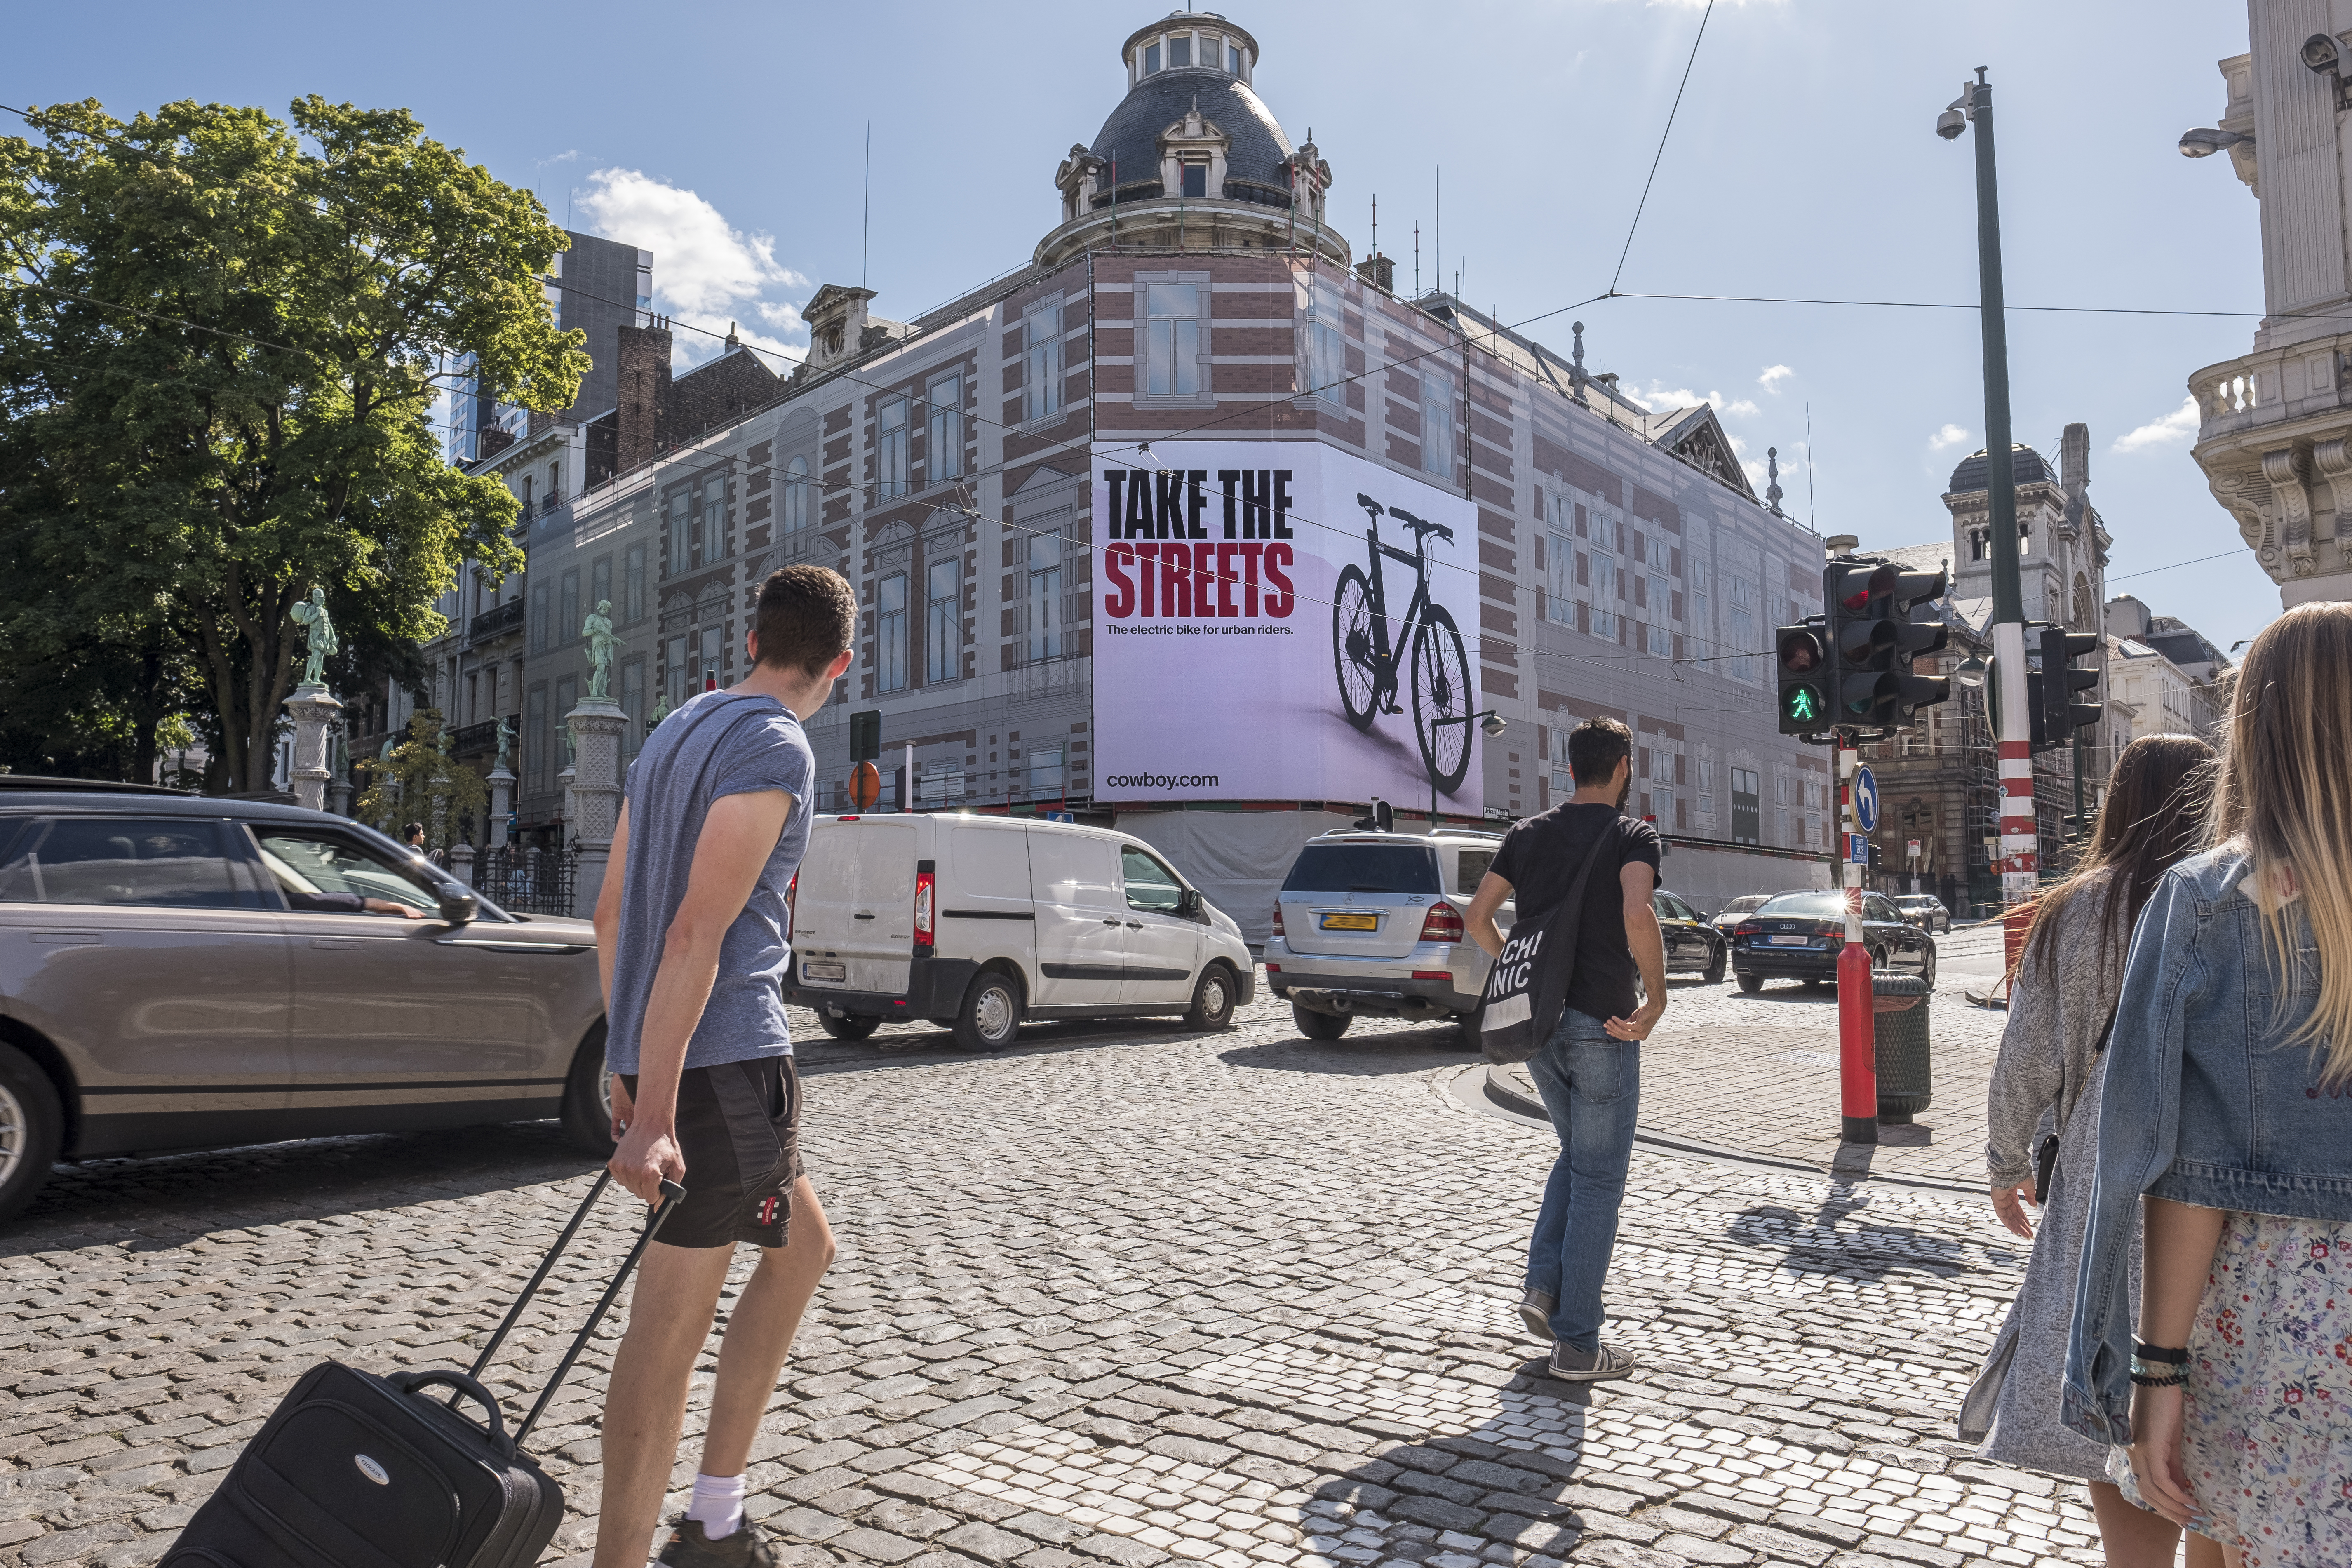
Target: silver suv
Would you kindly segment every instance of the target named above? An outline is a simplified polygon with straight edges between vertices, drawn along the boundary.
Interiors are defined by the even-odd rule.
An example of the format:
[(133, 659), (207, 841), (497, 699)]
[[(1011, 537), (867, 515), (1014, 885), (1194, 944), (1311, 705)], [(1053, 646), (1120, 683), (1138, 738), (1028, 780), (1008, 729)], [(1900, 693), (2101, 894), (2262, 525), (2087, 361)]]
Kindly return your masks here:
[[(1456, 828), (1424, 837), (1365, 830), (1339, 830), (1322, 835), (1303, 847), (1278, 895), (1272, 934), (1263, 954), (1268, 986), (1291, 1003), (1297, 1027), (1311, 1039), (1336, 1039), (1358, 1014), (1420, 1020), (1456, 1019), (1471, 1028), (1492, 960), (1466, 936), (1463, 912), (1497, 851), (1501, 835)], [(1508, 929), (1515, 909), (1507, 900), (1497, 913), (1497, 926)]]

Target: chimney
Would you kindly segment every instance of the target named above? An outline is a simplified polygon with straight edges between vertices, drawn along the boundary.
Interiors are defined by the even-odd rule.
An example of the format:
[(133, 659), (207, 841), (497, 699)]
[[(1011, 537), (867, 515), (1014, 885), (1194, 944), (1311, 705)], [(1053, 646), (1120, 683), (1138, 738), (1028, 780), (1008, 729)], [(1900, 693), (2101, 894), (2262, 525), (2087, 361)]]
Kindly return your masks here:
[(1386, 292), (1393, 293), (1393, 260), (1375, 251), (1356, 266), (1357, 275)]
[[(625, 472), (656, 456), (667, 445), (671, 377), (672, 335), (666, 323), (646, 327), (624, 326), (618, 327), (616, 471)], [(649, 321), (664, 323), (665, 318), (653, 317)]]

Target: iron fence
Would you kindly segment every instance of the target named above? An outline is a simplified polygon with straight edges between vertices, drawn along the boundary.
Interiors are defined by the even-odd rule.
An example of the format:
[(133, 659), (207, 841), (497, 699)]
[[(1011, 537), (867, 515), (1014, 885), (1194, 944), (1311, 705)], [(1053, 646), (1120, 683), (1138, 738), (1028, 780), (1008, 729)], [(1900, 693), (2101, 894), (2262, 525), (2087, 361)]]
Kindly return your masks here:
[(499, 846), (486, 849), (478, 856), (474, 867), (474, 887), (499, 907), (512, 912), (571, 917), (577, 881), (577, 848), (556, 849)]

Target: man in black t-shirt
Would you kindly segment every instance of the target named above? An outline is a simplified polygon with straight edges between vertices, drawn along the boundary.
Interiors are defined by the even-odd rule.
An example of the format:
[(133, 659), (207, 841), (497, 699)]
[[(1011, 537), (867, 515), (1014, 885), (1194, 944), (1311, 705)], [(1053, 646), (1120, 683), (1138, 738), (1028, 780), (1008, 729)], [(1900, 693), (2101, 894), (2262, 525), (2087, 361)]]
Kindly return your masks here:
[(1528, 1064), (1562, 1145), (1547, 1184), (1531, 1243), (1521, 1315), (1533, 1333), (1554, 1342), (1548, 1369), (1553, 1376), (1580, 1383), (1627, 1375), (1635, 1364), (1630, 1354), (1601, 1342), (1603, 1285), (1622, 1205), (1638, 1110), (1639, 1047), (1666, 1005), (1664, 944), (1652, 900), (1661, 858), (1655, 827), (1621, 815), (1630, 789), (1632, 735), (1618, 721), (1593, 717), (1570, 732), (1568, 761), (1577, 787), (1571, 798), (1514, 826), (1503, 841), (1466, 913), (1467, 934), (1490, 954), (1499, 954), (1504, 942), (1493, 918), (1503, 901), (1515, 898), (1519, 919), (1545, 918), (1560, 903), (1599, 843), (1584, 895), (1565, 1007), (1544, 1044)]

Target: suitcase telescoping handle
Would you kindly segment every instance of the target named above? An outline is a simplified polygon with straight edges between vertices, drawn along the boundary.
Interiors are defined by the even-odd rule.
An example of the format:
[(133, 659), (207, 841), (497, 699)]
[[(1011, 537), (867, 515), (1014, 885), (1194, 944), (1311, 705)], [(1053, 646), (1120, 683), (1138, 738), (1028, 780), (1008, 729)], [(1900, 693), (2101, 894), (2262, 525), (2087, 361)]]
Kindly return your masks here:
[(654, 1209), (644, 1230), (550, 1377), (541, 1395), (514, 1434), (514, 1442), (519, 1448), (547, 1408), (620, 1290), (666, 1220), (688, 1196), (684, 1187), (666, 1179), (658, 1184), (663, 1201)]

